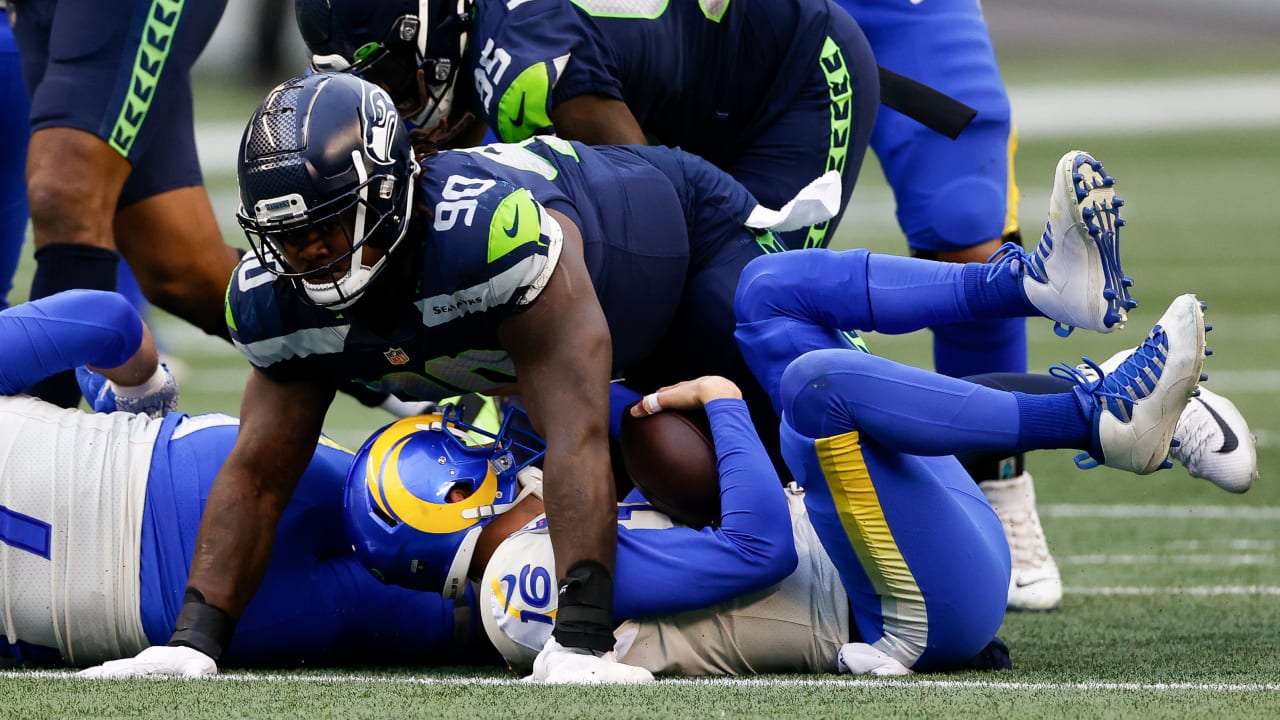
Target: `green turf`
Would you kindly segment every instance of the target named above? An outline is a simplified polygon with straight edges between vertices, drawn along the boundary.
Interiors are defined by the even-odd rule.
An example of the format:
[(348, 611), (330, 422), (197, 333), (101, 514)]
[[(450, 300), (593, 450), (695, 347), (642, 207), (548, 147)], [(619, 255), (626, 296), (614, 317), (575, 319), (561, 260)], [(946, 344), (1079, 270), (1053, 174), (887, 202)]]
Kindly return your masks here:
[[(873, 682), (813, 676), (814, 684), (743, 683), (702, 685), (674, 682), (632, 689), (559, 689), (490, 684), (509, 675), (497, 670), (346, 670), (354, 679), (311, 669), (291, 679), (212, 682), (89, 683), (0, 675), (0, 718), (79, 717), (547, 717), (1023, 717), (1046, 718), (1280, 717), (1280, 599), (1277, 566), (1280, 561), (1280, 488), (1267, 476), (1247, 495), (1231, 496), (1176, 469), (1139, 479), (1106, 469), (1078, 472), (1066, 452), (1040, 453), (1032, 461), (1045, 527), (1069, 588), (1060, 613), (1010, 615), (1000, 633), (1014, 650), (1014, 671)], [(1277, 465), (1280, 436), (1280, 289), (1276, 228), (1280, 226), (1280, 133), (1270, 129), (1119, 138), (1085, 130), (1080, 138), (1025, 141), (1018, 157), (1023, 223), (1032, 242), (1042, 222), (1052, 166), (1062, 151), (1081, 145), (1103, 159), (1127, 201), (1124, 257), (1141, 302), (1126, 330), (1111, 336), (1055, 337), (1044, 320), (1030, 323), (1032, 369), (1089, 354), (1099, 359), (1139, 340), (1173, 295), (1192, 290), (1209, 302), (1210, 342), (1219, 351), (1207, 363), (1210, 385), (1235, 399), (1260, 435), (1263, 473)], [(236, 411), (245, 364), (231, 349), (159, 317), (159, 336), (194, 372), (182, 390), (187, 411)], [(902, 252), (883, 182), (871, 162), (837, 241), (840, 246), (864, 245), (885, 252)], [(345, 444), (355, 444), (387, 417), (341, 399), (329, 416), (328, 431)], [(869, 339), (873, 351), (928, 366), (928, 336)], [(202, 102), (221, 102), (215, 120), (244, 116), (250, 93), (210, 91)], [(1107, 518), (1105, 509), (1173, 507), (1150, 518), (1131, 511)], [(208, 179), (214, 195), (234, 193), (233, 179), (218, 175)], [(239, 237), (229, 214), (219, 208), (229, 237)], [(1032, 65), (1022, 75), (1034, 80), (1049, 73)], [(1200, 514), (1182, 508), (1210, 507)]]

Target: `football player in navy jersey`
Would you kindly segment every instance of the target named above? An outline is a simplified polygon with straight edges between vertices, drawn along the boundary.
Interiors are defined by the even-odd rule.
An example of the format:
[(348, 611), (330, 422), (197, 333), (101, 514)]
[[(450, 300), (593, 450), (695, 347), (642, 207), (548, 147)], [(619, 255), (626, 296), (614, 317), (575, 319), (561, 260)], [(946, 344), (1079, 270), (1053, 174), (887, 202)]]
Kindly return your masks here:
[[(467, 392), (494, 394), (518, 390), (534, 426), (546, 436), (547, 502), (561, 590), (553, 668), (548, 679), (623, 682), (647, 679), (647, 674), (594, 656), (612, 648), (609, 620), (616, 529), (607, 442), (609, 380), (621, 376), (641, 390), (704, 374), (726, 375), (741, 387), (763, 429), (774, 409), (734, 342), (733, 294), (743, 267), (773, 246), (772, 230), (811, 225), (839, 208), (838, 173), (826, 173), (778, 211), (762, 208), (741, 184), (700, 158), (675, 149), (643, 146), (594, 147), (553, 138), (440, 153), (419, 165), (388, 93), (352, 74), (321, 73), (284, 82), (269, 94), (248, 124), (240, 152), (241, 223), (255, 252), (241, 263), (228, 290), (227, 319), (233, 339), (252, 364), (238, 440), (211, 493), (192, 567), (190, 592), (173, 640), (218, 657), (262, 570), (276, 522), (300, 476), (338, 382), (351, 379), (374, 389), (426, 400)], [(1066, 176), (1053, 204), (1057, 227), (1032, 254), (1012, 246), (1000, 268), (874, 256), (926, 291), (949, 298), (957, 317), (1035, 315), (1105, 333), (1122, 324), (1131, 302), (1119, 262), (1111, 179), (1084, 153), (1072, 153), (1057, 172)], [(846, 336), (833, 332), (826, 347), (852, 348)]]
[[(357, 0), (296, 0), (296, 16), (317, 70), (354, 70), (388, 89), (406, 117), (426, 130), (468, 111), (482, 117), (501, 142), (514, 142), (552, 130), (562, 138), (594, 144), (657, 144), (676, 146), (707, 159), (736, 178), (764, 205), (778, 208), (811, 180), (832, 169), (842, 175), (841, 212), (854, 188), (880, 100), (879, 75), (865, 37), (852, 18), (830, 0), (636, 0), (619, 4), (597, 0), (452, 0), (368, 2)], [(785, 247), (826, 247), (840, 219), (833, 218), (780, 234)], [(470, 133), (457, 144), (475, 144), (481, 137)]]
[[(117, 293), (75, 289), (0, 311), (0, 502), (0, 594), (8, 611), (0, 615), (0, 655), (32, 666), (50, 663), (84, 666), (133, 655), (151, 646), (148, 657), (179, 674), (202, 675), (214, 669), (207, 657), (188, 647), (165, 645), (183, 604), (187, 573), (204, 500), (237, 435), (237, 419), (219, 414), (189, 416), (173, 411), (177, 392), (160, 365), (152, 339), (130, 303)], [(308, 457), (301, 488), (284, 511), (260, 590), (237, 626), (234, 646), (222, 660), (229, 666), (284, 666), (370, 662), (423, 664), (464, 649), (470, 629), (470, 597), (444, 601), (437, 593), (416, 593), (380, 583), (364, 570), (341, 531), (343, 485), (353, 454), (322, 437)], [(17, 392), (38, 378), (85, 364), (100, 368), (102, 375), (79, 369), (99, 414), (63, 409)]]

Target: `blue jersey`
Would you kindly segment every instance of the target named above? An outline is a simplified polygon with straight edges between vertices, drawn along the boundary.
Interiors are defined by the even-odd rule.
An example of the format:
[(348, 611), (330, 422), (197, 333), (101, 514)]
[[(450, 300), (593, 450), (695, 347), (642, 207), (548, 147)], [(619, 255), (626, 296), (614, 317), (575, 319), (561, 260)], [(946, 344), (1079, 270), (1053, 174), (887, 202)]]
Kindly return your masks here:
[[(300, 663), (407, 662), (435, 662), (445, 650), (455, 649), (455, 604), (434, 593), (415, 592), (379, 583), (360, 565), (342, 531), (342, 502), (345, 478), (354, 454), (323, 438), (277, 527), (271, 560), (261, 585), (239, 621), (223, 662), (231, 666), (256, 665), (285, 666)], [(146, 635), (152, 643), (166, 643), (182, 606), (188, 570), (204, 505), (219, 469), (233, 446), (239, 426), (236, 419), (221, 415), (186, 416), (172, 413), (165, 418), (152, 457), (143, 516), (141, 567), (142, 619)]]
[(581, 230), (586, 265), (612, 333), (615, 375), (649, 356), (667, 334), (685, 298), (687, 278), (696, 269), (724, 264), (716, 249), (754, 248), (728, 268), (733, 281), (745, 262), (760, 252), (743, 224), (756, 203), (749, 193), (728, 176), (693, 156), (666, 148), (634, 147), (595, 148), (547, 137), (524, 143), (442, 153), (428, 160), (418, 188), (431, 216), (399, 252), (415, 271), (400, 303), (385, 310), (386, 325), (376, 331), (350, 316), (311, 306), (284, 280), (274, 280), (251, 255), (242, 262), (228, 292), (228, 318), (233, 340), (257, 368), (274, 377), (325, 381), (348, 377), (375, 389), (422, 399), (436, 399), (464, 392), (486, 392), (515, 381), (515, 368), (497, 338), (501, 322), (535, 303), (559, 260), (561, 235), (546, 209), (562, 211)]
[[(642, 502), (618, 505), (619, 528), (612, 615), (616, 621), (678, 613), (714, 605), (771, 586), (791, 574), (797, 565), (788, 501), (756, 433), (743, 401), (723, 399), (707, 403), (720, 472), (721, 526), (696, 529), (677, 525)], [(490, 636), (504, 654), (511, 658), (512, 642), (536, 653), (549, 636), (558, 601), (554, 592), (555, 562), (544, 516), (503, 541), (486, 566), (480, 589), (479, 610)]]
[(638, 0), (620, 3), (601, 0), (527, 0), (523, 2), (476, 2), (465, 66), (476, 69), (476, 89), (485, 117), (503, 141), (517, 141), (550, 127), (550, 108), (581, 94), (598, 94), (624, 101), (652, 142), (683, 148), (718, 163), (738, 155), (742, 146), (788, 107), (816, 63), (828, 30), (830, 8), (826, 0)]
[[(104, 425), (71, 411), (62, 411), (57, 423), (29, 421), (30, 411), (19, 406), (6, 429), (36, 425), (47, 429), (28, 436), (38, 441), (0, 457), (8, 499), (49, 496), (35, 504), (44, 519), (21, 516), (26, 526), (54, 527), (70, 540), (69, 554), (89, 556), (76, 546), (112, 546), (138, 553), (137, 561), (112, 555), (108, 566), (94, 571), (109, 575), (138, 567), (135, 589), (142, 629), (149, 643), (166, 642), (182, 605), (189, 567), (206, 497), (236, 440), (238, 421), (227, 416), (170, 414), (158, 422), (143, 418)], [(456, 605), (436, 594), (415, 592), (379, 583), (359, 563), (341, 529), (345, 478), (354, 454), (322, 438), (279, 524), (269, 565), (261, 585), (240, 620), (224, 661), (230, 665), (285, 665), (299, 663), (432, 662), (464, 643), (471, 623), (456, 624), (455, 617), (470, 617), (470, 598)], [(116, 367), (138, 351), (143, 329), (136, 312), (121, 295), (100, 291), (72, 290), (0, 311), (0, 394), (10, 394), (38, 378), (83, 364)], [(88, 583), (69, 583), (54, 605), (69, 608), (108, 607), (101, 618), (71, 618), (74, 638), (129, 637), (128, 629), (112, 625), (129, 612), (113, 612), (130, 592)], [(90, 453), (58, 470), (47, 461), (68, 438), (101, 438), (109, 449), (101, 458)], [(59, 650), (30, 646), (20, 639), (14, 649), (0, 636), (0, 655), (17, 655), (26, 661), (57, 662)], [(154, 434), (135, 470), (129, 445)], [(141, 511), (119, 499), (146, 485)], [(128, 530), (140, 521), (131, 511), (140, 512), (141, 544), (131, 545)], [(115, 428), (112, 436), (77, 433), (86, 426)], [(83, 507), (120, 510), (87, 513), (96, 523), (79, 523)], [(12, 544), (14, 540), (0, 526), (0, 543)], [(21, 545), (47, 563), (51, 555)], [(28, 613), (18, 625), (43, 622)], [(96, 648), (120, 646), (90, 642)], [(95, 418), (126, 418), (120, 413)], [(51, 634), (38, 627), (40, 638)]]

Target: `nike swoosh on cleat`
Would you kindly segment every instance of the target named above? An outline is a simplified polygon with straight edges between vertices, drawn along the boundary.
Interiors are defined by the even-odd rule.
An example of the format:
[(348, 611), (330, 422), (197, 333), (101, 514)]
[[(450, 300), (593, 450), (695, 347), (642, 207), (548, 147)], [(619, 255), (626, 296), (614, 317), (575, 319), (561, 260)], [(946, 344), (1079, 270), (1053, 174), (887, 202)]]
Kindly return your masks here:
[(1200, 402), (1204, 409), (1208, 411), (1218, 425), (1224, 436), (1222, 446), (1215, 452), (1219, 454), (1229, 453), (1237, 449), (1239, 444), (1237, 435), (1231, 429), (1228, 424), (1208, 403), (1204, 402), (1200, 397), (1193, 398)]
[(1050, 580), (1050, 578), (1038, 578), (1033, 580), (1028, 581), (1016, 580), (1014, 585), (1019, 588), (1023, 588)]

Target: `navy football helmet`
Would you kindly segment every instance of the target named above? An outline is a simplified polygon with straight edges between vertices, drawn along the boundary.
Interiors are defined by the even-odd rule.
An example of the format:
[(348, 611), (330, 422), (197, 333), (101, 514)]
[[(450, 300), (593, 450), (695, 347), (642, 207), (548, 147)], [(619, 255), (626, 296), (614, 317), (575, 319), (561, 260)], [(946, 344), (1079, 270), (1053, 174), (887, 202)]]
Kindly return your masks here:
[[(264, 267), (292, 281), (314, 305), (342, 310), (357, 300), (408, 232), (418, 167), (405, 127), (385, 90), (352, 75), (325, 73), (290, 79), (273, 89), (253, 115), (242, 138), (238, 160), (238, 176), (241, 204), (236, 217)], [(350, 249), (321, 268), (291, 268), (284, 253), (285, 244), (302, 244), (309, 233), (338, 226), (349, 234)], [(365, 247), (381, 250), (380, 256), (371, 261)]]
[[(344, 504), (345, 526), (358, 558), (380, 581), (409, 588), (442, 593), (447, 599), (462, 595), (471, 559), (482, 528), (534, 490), (532, 483), (522, 491), (517, 474), (544, 455), (545, 443), (528, 429), (526, 417), (518, 408), (509, 407), (498, 433), (492, 433), (462, 421), (462, 407), (445, 405), (439, 414), (402, 419), (377, 431), (359, 449), (347, 477)], [(463, 489), (466, 499), (448, 503), (451, 490)]]
[[(353, 72), (387, 89), (405, 118), (427, 131), (448, 117), (470, 23), (470, 0), (295, 0), (295, 14), (303, 39), (312, 53), (312, 70)], [(423, 85), (419, 87), (417, 72), (423, 70)]]

